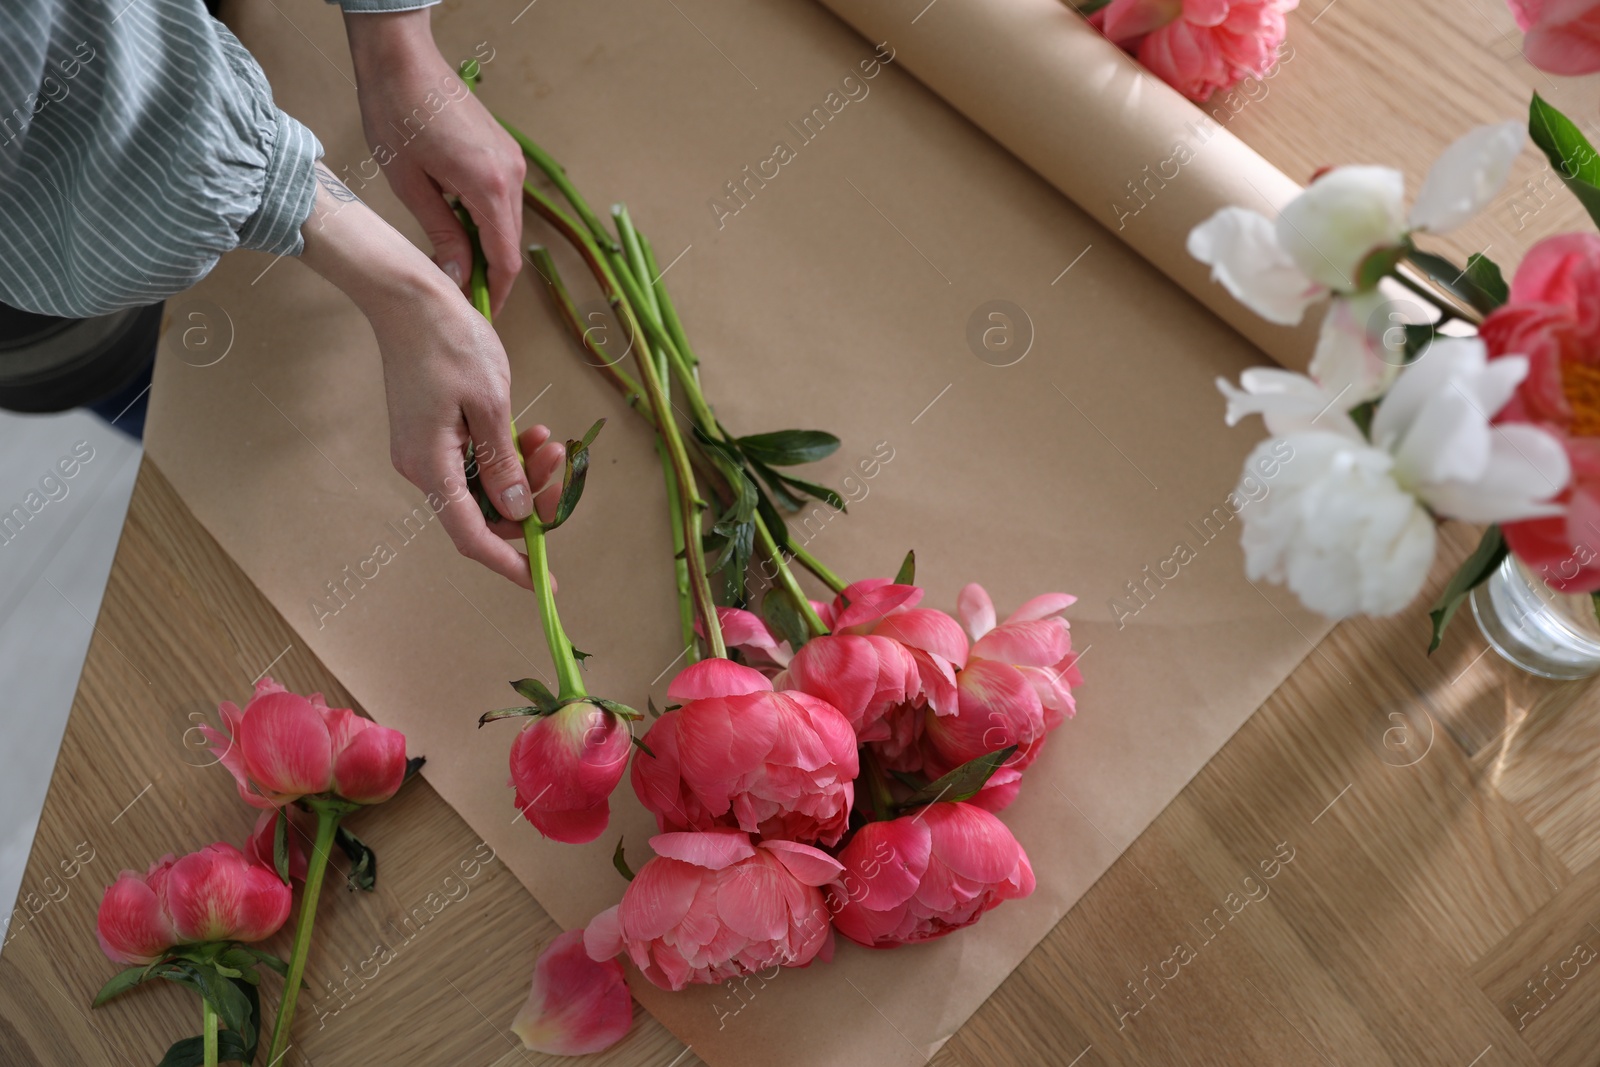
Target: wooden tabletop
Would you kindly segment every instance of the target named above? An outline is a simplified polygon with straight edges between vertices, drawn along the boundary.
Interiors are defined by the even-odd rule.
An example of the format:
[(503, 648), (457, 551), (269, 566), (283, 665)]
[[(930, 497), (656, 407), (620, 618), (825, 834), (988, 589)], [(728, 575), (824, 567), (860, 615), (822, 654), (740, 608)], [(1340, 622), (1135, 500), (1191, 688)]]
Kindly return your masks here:
[[(940, 1053), (939, 1067), (1221, 1064), (1482, 1067), (1600, 1063), (1600, 789), (1594, 684), (1538, 682), (1505, 666), (1464, 618), (1432, 658), (1424, 656), (1426, 603), (1475, 539), (1475, 531), (1451, 526), (1424, 599), (1396, 619), (1351, 621), (1333, 631)], [(268, 669), (283, 683), (348, 705), (349, 697), (190, 514), (156, 467), (142, 467), (0, 966), (0, 1064), (153, 1064), (171, 1040), (199, 1030), (194, 996), (175, 987), (142, 989), (101, 1010), (87, 1005), (112, 970), (95, 945), (92, 918), (104, 885), (166, 849), (244, 838), (252, 821), (193, 727), (214, 714), (214, 696), (239, 693)], [(326, 893), (289, 1064), (538, 1064), (507, 1031), (531, 974), (527, 948), (558, 932), (527, 892), (429, 786), (418, 780), (381, 811), (351, 820), (381, 857), (376, 893)], [(1498, 0), (1310, 0), (1291, 17), (1291, 53), (1272, 80), (1207, 109), (1288, 173), (1303, 178), (1325, 162), (1384, 162), (1404, 167), (1412, 189), (1441, 147), (1473, 123), (1518, 117), (1534, 87), (1586, 124), (1595, 118), (1593, 83), (1550, 81), (1517, 59), (1518, 34)], [(1584, 223), (1528, 155), (1504, 198), (1450, 244), (1513, 263), (1535, 238)], [(681, 1067), (700, 1061), (641, 1010), (629, 1038), (595, 1063)]]

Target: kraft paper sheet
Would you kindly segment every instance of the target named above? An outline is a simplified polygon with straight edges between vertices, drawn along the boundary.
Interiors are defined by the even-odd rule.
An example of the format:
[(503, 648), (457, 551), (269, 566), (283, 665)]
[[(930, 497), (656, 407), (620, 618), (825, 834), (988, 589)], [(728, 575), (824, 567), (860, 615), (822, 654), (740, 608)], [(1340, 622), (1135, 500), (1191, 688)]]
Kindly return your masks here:
[[(1220, 130), (1121, 232), (1108, 208), (1200, 113), (1130, 64), (1056, 0), (828, 1), (861, 35), (818, 4), (748, 0), (520, 0), (437, 11), (435, 31), (447, 56), (484, 59), (484, 98), (561, 158), (595, 205), (623, 198), (655, 244), (725, 423), (742, 433), (814, 425), (841, 435), (844, 447), (816, 472), (854, 500), (847, 517), (817, 511), (796, 533), (845, 576), (888, 575), (912, 546), (932, 605), (950, 608), (962, 583), (982, 581), (1003, 613), (1039, 591), (1066, 590), (1085, 677), (1077, 718), (1055, 734), (1006, 819), (1031, 854), (1039, 889), (937, 944), (873, 953), (842, 942), (833, 965), (786, 971), (744, 1000), (718, 988), (668, 996), (638, 983), (642, 1002), (710, 1064), (919, 1064), (958, 1028), (1283, 679), (1327, 628), (1276, 590), (1248, 584), (1225, 502), (1258, 431), (1225, 428), (1213, 382), (1263, 358), (1229, 322), (1284, 362), (1304, 362), (1304, 335), (1267, 329), (1243, 314), (1182, 253), (1187, 227), (1225, 202), (1283, 198), (1294, 190), (1277, 171)], [(478, 714), (508, 702), (507, 679), (550, 672), (532, 597), (458, 556), (418, 492), (390, 469), (380, 364), (368, 325), (341, 295), (298, 264), (240, 252), (173, 304), (153, 394), (147, 448), (198, 517), (375, 719), (406, 731), (429, 779), (563, 926), (579, 926), (622, 894), (609, 852), (623, 833), (638, 864), (653, 826), (625, 785), (614, 798), (613, 830), (591, 846), (550, 845), (514, 816), (505, 770), (514, 724), (475, 729)], [(588, 660), (592, 691), (639, 706), (662, 695), (678, 652), (663, 486), (647, 432), (578, 356), (528, 271), (498, 326), (513, 365), (513, 408), (570, 436), (607, 415), (580, 511), (551, 541), (565, 624)], [(370, 170), (336, 12), (243, 4), (235, 28), (267, 69), (282, 105), (319, 133), (331, 167), (425, 248), (419, 229)], [(1011, 344), (983, 348), (991, 301), (1009, 302)], [(586, 307), (599, 306), (574, 259), (561, 261)], [(865, 78), (877, 42), (894, 59)], [(527, 239), (554, 241), (530, 216)]]

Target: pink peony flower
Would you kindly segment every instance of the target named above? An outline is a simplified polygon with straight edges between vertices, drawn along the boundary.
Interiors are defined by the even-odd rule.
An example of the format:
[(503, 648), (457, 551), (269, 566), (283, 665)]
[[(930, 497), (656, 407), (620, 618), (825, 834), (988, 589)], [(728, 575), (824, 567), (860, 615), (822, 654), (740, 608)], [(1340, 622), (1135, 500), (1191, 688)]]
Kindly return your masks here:
[[(746, 664), (768, 674), (788, 665), (792, 654), (788, 641), (779, 639), (758, 615), (743, 609), (720, 606), (716, 608), (724, 642), (728, 648), (738, 650), (743, 656)], [(704, 626), (696, 619), (696, 632), (704, 636)]]
[(627, 767), (631, 731), (622, 719), (594, 703), (583, 701), (568, 704), (551, 714), (538, 716), (518, 734), (510, 753), (511, 784), (516, 790), (515, 804), (527, 820), (547, 838), (568, 843), (591, 842), (603, 832), (609, 821), (609, 798)]
[(241, 798), (257, 808), (277, 807), (303, 796), (331, 793), (358, 804), (376, 804), (392, 797), (404, 780), (406, 765), (405, 738), (401, 732), (380, 726), (348, 709), (329, 708), (319, 692), (306, 697), (288, 691), (268, 677), (257, 682), (254, 695), (242, 711), (230, 701), (220, 704), (223, 731), (204, 724), (201, 728), (217, 758), (235, 777)]
[(884, 719), (891, 710), (916, 698), (921, 690), (918, 664), (907, 647), (885, 636), (846, 634), (825, 635), (811, 639), (791, 659), (786, 670), (773, 679), (777, 690), (796, 690), (819, 697), (841, 711), (851, 723), (859, 742), (889, 739), (891, 726)]
[(1262, 78), (1271, 70), (1286, 34), (1285, 14), (1296, 7), (1299, 0), (1115, 0), (1092, 15), (1090, 21), (1114, 43), (1135, 54), (1141, 64), (1193, 101), (1204, 101), (1250, 77)]
[(570, 1056), (601, 1052), (624, 1038), (632, 1024), (632, 1002), (620, 963), (615, 959), (593, 960), (584, 945), (585, 931), (577, 928), (557, 936), (538, 957), (528, 1000), (510, 1026), (529, 1050), (553, 1055)]
[(1523, 56), (1534, 66), (1550, 73), (1575, 76), (1600, 71), (1600, 0), (1509, 0), (1509, 6), (1519, 27), (1524, 31)]
[(756, 845), (739, 830), (660, 834), (649, 841), (657, 854), (640, 869), (619, 904), (597, 915), (583, 933), (590, 957), (608, 961), (624, 951), (654, 985), (676, 991), (688, 985), (716, 983), (776, 966), (801, 967), (816, 958), (831, 959), (832, 933), (821, 887), (838, 877), (841, 863), (810, 846), (783, 840), (765, 840)]
[(97, 936), (106, 955), (115, 962), (137, 965), (155, 962), (174, 946), (213, 941), (257, 942), (273, 936), (287, 919), (291, 905), (291, 891), (273, 871), (256, 863), (230, 844), (218, 843), (176, 859), (170, 854), (153, 864), (144, 876), (126, 869), (106, 891), (97, 915)]
[(686, 667), (669, 685), (668, 696), (683, 705), (661, 716), (643, 738), (647, 750), (634, 760), (631, 775), (634, 790), (664, 832), (732, 827), (769, 837), (835, 844), (846, 830), (854, 794), (853, 781), (859, 770), (855, 735), (847, 718), (823, 699), (801, 692), (773, 692), (772, 683), (757, 670), (717, 658)]
[(867, 823), (859, 829), (839, 856), (845, 873), (825, 890), (838, 932), (866, 947), (884, 948), (938, 938), (976, 922), (981, 915), (1003, 901), (1030, 895), (1036, 882), (1025, 852), (1006, 826), (992, 814), (970, 804), (942, 802), (928, 805), (895, 820)]
[(1571, 485), (1557, 501), (1566, 505), (1567, 514), (1501, 524), (1511, 550), (1540, 573), (1547, 583), (1567, 593), (1600, 591), (1600, 499), (1600, 234), (1574, 233), (1544, 239), (1531, 249), (1514, 274), (1507, 304), (1488, 315), (1479, 332), (1492, 357), (1522, 354), (1529, 362), (1528, 374), (1496, 421), (1537, 424), (1559, 438), (1567, 450), (1572, 472)]

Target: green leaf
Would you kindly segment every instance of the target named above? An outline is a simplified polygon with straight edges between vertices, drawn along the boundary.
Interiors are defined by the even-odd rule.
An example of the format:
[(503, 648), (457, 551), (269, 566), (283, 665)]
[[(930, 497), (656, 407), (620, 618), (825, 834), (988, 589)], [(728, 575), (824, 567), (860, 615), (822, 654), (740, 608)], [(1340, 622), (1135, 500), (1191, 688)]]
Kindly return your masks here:
[(480, 716), (478, 723), (480, 728), (490, 722), (516, 717), (535, 717), (549, 713), (547, 710), (532, 706), (514, 706), (490, 711)]
[(414, 776), (418, 774), (426, 762), (426, 756), (415, 756), (407, 759), (402, 781), (402, 785), (411, 780)]
[(92, 1007), (98, 1007), (145, 981), (150, 976), (151, 966), (141, 965), (127, 968), (114, 976), (99, 990), (92, 1003)]
[(894, 579), (894, 585), (909, 585), (914, 584), (915, 572), (915, 551), (909, 549)]
[(376, 856), (374, 851), (343, 825), (339, 825), (335, 834), (335, 842), (349, 859), (351, 866), (346, 878), (349, 888), (372, 892), (376, 887)]
[(544, 530), (551, 531), (562, 525), (572, 514), (582, 496), (590, 460), (589, 447), (605, 423), (606, 419), (599, 419), (581, 439), (567, 441), (565, 469), (561, 493), (554, 518), (548, 523), (542, 524)]
[(607, 711), (627, 721), (641, 720), (644, 716), (634, 708), (616, 701), (602, 698), (591, 697), (590, 700)]
[[(1485, 314), (1499, 306), (1504, 300), (1497, 301), (1481, 287), (1473, 276), (1471, 267), (1461, 268), (1442, 256), (1414, 249), (1408, 256), (1409, 261), (1417, 267), (1437, 286), (1450, 294), (1459, 301)], [(1499, 278), (1498, 268), (1486, 261), (1495, 278)], [(1429, 337), (1432, 337), (1432, 327), (1424, 325)]]
[(817, 461), (830, 455), (840, 447), (840, 440), (832, 434), (815, 430), (785, 430), (737, 438), (737, 443), (741, 451), (753, 461), (773, 466), (793, 466)]
[(847, 505), (843, 498), (836, 492), (828, 487), (794, 478), (783, 474), (782, 479), (790, 488), (797, 489), (815, 498), (828, 504), (840, 512), (847, 512)]
[(1398, 245), (1379, 248), (1368, 254), (1358, 267), (1355, 286), (1358, 291), (1364, 291), (1376, 287), (1379, 281), (1393, 272), (1410, 248), (1408, 243)]
[(641, 736), (630, 734), (630, 739), (632, 743), (647, 755), (653, 759), (657, 756)]
[(1005, 763), (1016, 751), (1018, 746), (1012, 745), (967, 762), (930, 783), (899, 804), (900, 810), (938, 801), (956, 802), (968, 799), (977, 793), (997, 769)]
[(1530, 104), (1528, 128), (1531, 139), (1541, 149), (1568, 189), (1574, 194), (1596, 223), (1600, 225), (1600, 156), (1576, 125), (1561, 112), (1535, 93)]
[(781, 476), (769, 467), (753, 460), (750, 465), (776, 498), (779, 504), (791, 511), (798, 511), (805, 502), (785, 485)]
[(273, 844), (274, 868), (284, 886), (290, 884), (290, 852), (289, 843), (290, 817), (287, 810), (281, 809), (274, 813), (275, 822)]
[(789, 642), (791, 649), (797, 652), (810, 637), (809, 627), (793, 597), (783, 587), (773, 587), (764, 596), (761, 606), (761, 616), (773, 632)]
[(274, 954), (251, 945), (236, 944), (231, 951), (246, 954), (253, 958), (256, 962), (267, 967), (282, 976), (286, 976), (288, 968), (286, 962)]
[(1504, 305), (1509, 299), (1509, 288), (1498, 265), (1481, 253), (1472, 253), (1467, 262), (1467, 275), (1486, 296), (1491, 306), (1484, 310), (1492, 310)]
[(1488, 579), (1509, 553), (1499, 525), (1490, 525), (1485, 531), (1479, 543), (1448, 583), (1430, 613), (1432, 621), (1432, 636), (1427, 650), (1430, 654), (1439, 647), (1444, 633), (1457, 610), (1470, 591)]
[[(204, 1040), (202, 1034), (174, 1042), (157, 1067), (204, 1067)], [(218, 1034), (218, 1063), (237, 1062), (248, 1064), (255, 1058), (255, 1050), (247, 1046), (241, 1035), (229, 1030), (221, 1030)]]
[(625, 879), (631, 882), (635, 879), (635, 874), (626, 861), (624, 851), (624, 838), (620, 837), (614, 851), (612, 861), (614, 866)]
[(536, 707), (546, 710), (553, 710), (558, 704), (558, 698), (539, 679), (529, 678), (523, 678), (510, 683), (515, 691), (529, 700)]

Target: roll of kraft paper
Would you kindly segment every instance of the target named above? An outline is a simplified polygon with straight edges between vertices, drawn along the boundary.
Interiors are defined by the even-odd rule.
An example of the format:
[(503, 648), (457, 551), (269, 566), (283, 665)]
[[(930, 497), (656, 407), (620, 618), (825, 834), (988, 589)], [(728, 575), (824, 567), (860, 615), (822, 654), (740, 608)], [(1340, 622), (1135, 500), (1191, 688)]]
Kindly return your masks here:
[(1104, 38), (1062, 0), (820, 0), (871, 42), (890, 41), (897, 52), (895, 61), (1281, 365), (1303, 370), (1312, 356), (1320, 307), (1295, 329), (1270, 324), (1237, 302), (1185, 248), (1188, 231), (1220, 208), (1234, 204), (1270, 214), (1301, 190), (1295, 182)]

